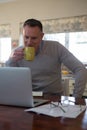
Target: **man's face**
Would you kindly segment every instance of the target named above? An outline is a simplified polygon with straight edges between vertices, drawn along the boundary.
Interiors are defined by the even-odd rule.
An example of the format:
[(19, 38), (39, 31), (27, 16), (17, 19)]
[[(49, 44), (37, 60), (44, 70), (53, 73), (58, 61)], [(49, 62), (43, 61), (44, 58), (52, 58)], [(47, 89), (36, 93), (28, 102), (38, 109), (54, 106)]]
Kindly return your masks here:
[(29, 47), (30, 46), (34, 47), (37, 52), (39, 45), (41, 42), (44, 34), (42, 33), (38, 26), (34, 27), (31, 27), (27, 25), (23, 28), (23, 34), (24, 42), (24, 46), (28, 47), (27, 46)]

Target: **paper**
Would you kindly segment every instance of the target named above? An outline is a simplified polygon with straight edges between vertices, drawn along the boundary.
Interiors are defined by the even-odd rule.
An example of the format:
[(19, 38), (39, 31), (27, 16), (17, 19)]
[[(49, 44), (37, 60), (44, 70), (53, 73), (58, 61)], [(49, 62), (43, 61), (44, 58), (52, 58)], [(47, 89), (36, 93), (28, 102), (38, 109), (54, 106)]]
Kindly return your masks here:
[[(84, 105), (70, 105), (66, 106), (65, 104), (65, 107), (63, 103), (63, 105), (59, 107), (60, 106), (56, 107), (52, 107), (51, 104), (45, 104), (47, 105), (43, 105), (38, 107), (33, 108), (24, 110), (27, 112), (30, 111), (35, 112), (39, 114), (42, 114), (54, 117), (64, 117), (71, 118), (75, 118), (86, 109), (86, 106)], [(55, 106), (58, 102), (54, 102)], [(62, 110), (61, 108), (62, 106)]]
[(43, 96), (43, 92), (41, 91), (34, 91), (32, 92), (33, 96)]

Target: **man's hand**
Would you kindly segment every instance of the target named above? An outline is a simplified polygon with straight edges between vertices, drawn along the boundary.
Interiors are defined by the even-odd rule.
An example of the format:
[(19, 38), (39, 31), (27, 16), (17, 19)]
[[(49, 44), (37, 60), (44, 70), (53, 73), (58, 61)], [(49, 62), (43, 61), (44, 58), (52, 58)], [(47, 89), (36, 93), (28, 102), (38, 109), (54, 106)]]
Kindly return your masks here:
[(85, 98), (75, 98), (75, 104), (78, 105), (86, 105)]
[(20, 48), (15, 50), (11, 53), (10, 59), (11, 58), (15, 61), (16, 61), (20, 60), (24, 58), (24, 48)]

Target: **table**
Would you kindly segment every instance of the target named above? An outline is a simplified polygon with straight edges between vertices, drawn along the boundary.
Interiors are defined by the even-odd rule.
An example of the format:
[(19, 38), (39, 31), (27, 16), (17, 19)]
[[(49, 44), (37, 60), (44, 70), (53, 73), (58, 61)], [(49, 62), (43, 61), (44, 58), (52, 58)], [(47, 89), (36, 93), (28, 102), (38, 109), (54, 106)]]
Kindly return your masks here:
[[(73, 119), (61, 117), (57, 117), (57, 118), (44, 115), (36, 114), (37, 113), (28, 112), (28, 113), (24, 111), (26, 109), (22, 107), (8, 106), (0, 106), (0, 130), (87, 130), (87, 110), (80, 114), (77, 118)], [(53, 96), (49, 97), (45, 96), (44, 99), (48, 98), (52, 101), (54, 101), (55, 99), (55, 101), (60, 99), (60, 96), (58, 99), (58, 96)], [(79, 99), (79, 102), (82, 104), (86, 103), (87, 105), (87, 99)]]

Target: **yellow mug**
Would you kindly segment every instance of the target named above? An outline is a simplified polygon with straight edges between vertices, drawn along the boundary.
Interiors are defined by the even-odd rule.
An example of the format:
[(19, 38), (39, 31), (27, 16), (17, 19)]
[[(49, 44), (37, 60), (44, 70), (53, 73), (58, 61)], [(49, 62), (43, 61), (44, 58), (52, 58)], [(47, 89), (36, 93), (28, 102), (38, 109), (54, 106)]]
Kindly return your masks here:
[(24, 50), (24, 59), (26, 60), (30, 60), (30, 61), (34, 60), (35, 56), (35, 48), (33, 47), (25, 47)]

